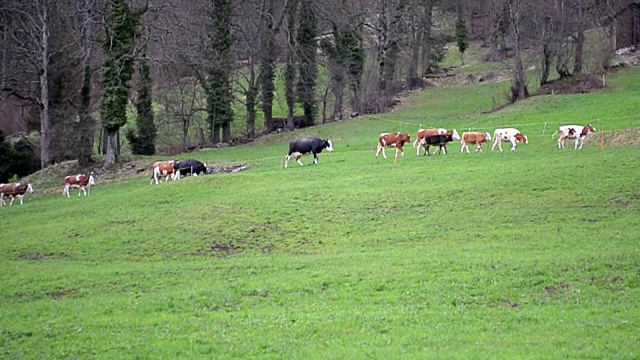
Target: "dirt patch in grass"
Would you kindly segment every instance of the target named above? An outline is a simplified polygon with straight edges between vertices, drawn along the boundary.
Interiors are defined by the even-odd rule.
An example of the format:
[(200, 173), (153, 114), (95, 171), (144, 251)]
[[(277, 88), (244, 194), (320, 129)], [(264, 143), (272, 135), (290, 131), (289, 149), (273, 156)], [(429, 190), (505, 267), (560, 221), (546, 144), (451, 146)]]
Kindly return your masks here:
[(79, 291), (76, 289), (66, 289), (68, 290), (64, 290), (52, 292), (48, 294), (51, 297), (55, 300), (58, 300), (62, 298), (67, 296), (71, 296), (77, 293)]
[(540, 87), (534, 95), (567, 94), (576, 94), (596, 92), (606, 88), (600, 76), (590, 75), (583, 75), (581, 76), (573, 76), (563, 79), (554, 80)]
[[(640, 128), (631, 128), (627, 129), (610, 131), (606, 131), (604, 136), (605, 144), (604, 143), (605, 151), (608, 146), (640, 146)], [(601, 135), (599, 131), (595, 134), (590, 134), (588, 138), (585, 141), (585, 143), (597, 144), (599, 145), (601, 141)]]
[(74, 258), (70, 255), (65, 253), (51, 253), (45, 254), (38, 252), (29, 252), (21, 254), (16, 256), (16, 259), (22, 260), (33, 261), (41, 261), (51, 259), (64, 259), (71, 260)]
[(568, 283), (564, 282), (560, 282), (545, 288), (544, 290), (544, 294), (548, 296), (552, 296), (557, 295), (561, 293), (565, 293), (569, 291), (570, 290), (570, 286)]

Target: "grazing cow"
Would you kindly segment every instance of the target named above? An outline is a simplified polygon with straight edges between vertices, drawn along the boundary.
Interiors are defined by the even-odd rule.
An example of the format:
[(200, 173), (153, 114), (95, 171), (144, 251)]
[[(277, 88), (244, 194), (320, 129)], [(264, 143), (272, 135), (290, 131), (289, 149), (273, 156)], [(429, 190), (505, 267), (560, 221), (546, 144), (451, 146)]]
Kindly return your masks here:
[(175, 166), (175, 170), (180, 172), (180, 176), (186, 176), (188, 175), (197, 176), (201, 173), (207, 173), (207, 164), (201, 162), (197, 160), (189, 159), (191, 160), (181, 160), (176, 162)]
[[(419, 156), (420, 148), (424, 146), (424, 138), (431, 135), (451, 135), (455, 141), (460, 140), (459, 134), (456, 129), (449, 130), (442, 128), (437, 129), (418, 129), (417, 137), (413, 144), (414, 147), (416, 147), (417, 151), (416, 155)], [(439, 147), (436, 152), (440, 150)], [(425, 150), (426, 152), (426, 147)]]
[(393, 133), (381, 133), (379, 136), (379, 140), (377, 148), (376, 158), (378, 158), (381, 151), (385, 160), (387, 157), (385, 151), (385, 147), (396, 147), (395, 162), (397, 164), (398, 155), (398, 151), (400, 151), (404, 157), (403, 147), (405, 143), (410, 143), (410, 134), (406, 133), (397, 132)]
[(157, 185), (160, 182), (158, 178), (160, 176), (166, 176), (166, 181), (168, 182), (170, 178), (176, 180), (180, 178), (180, 172), (175, 170), (176, 161), (172, 160), (167, 161), (160, 161), (153, 163), (152, 168), (152, 176), (150, 184), (153, 184), (154, 180)]
[(23, 199), (26, 192), (33, 193), (33, 188), (31, 184), (10, 183), (8, 184), (0, 184), (0, 206), (5, 205), (4, 197), (7, 196), (11, 198), (10, 207), (16, 197), (20, 199), (20, 204), (23, 205)]
[(516, 147), (516, 142), (518, 141), (528, 145), (528, 140), (527, 136), (523, 135), (520, 131), (514, 128), (505, 128), (501, 129), (496, 129), (494, 132), (494, 140), (492, 148), (492, 152), (497, 145), (502, 153), (501, 143), (504, 141), (512, 143), (511, 151), (515, 151)]
[(455, 140), (460, 140), (459, 135), (456, 139), (453, 134), (438, 134), (436, 135), (430, 135), (425, 137), (422, 142), (423, 146), (425, 149), (425, 154), (430, 156), (429, 150), (430, 146), (436, 146), (438, 147), (437, 151), (443, 150), (441, 153), (447, 154), (446, 147), (447, 143)]
[(64, 177), (64, 181), (65, 185), (63, 189), (63, 198), (65, 195), (70, 198), (70, 188), (79, 188), (78, 195), (80, 197), (80, 190), (82, 190), (85, 196), (89, 196), (85, 188), (88, 188), (90, 194), (90, 186), (95, 185), (95, 181), (92, 173), (88, 176), (81, 174), (69, 176)]
[(285, 158), (285, 168), (288, 168), (288, 164), (292, 155), (300, 166), (304, 166), (300, 159), (301, 156), (312, 153), (314, 158), (313, 164), (317, 164), (319, 159), (319, 154), (325, 149), (330, 152), (333, 152), (332, 142), (328, 139), (324, 140), (319, 138), (307, 138), (303, 139), (290, 141), (288, 154)]
[(461, 148), (461, 153), (463, 153), (466, 147), (467, 153), (470, 153), (469, 148), (469, 144), (474, 144), (477, 146), (475, 151), (482, 151), (482, 144), (492, 139), (488, 132), (484, 133), (474, 132), (465, 132), (462, 136), (461, 143), (462, 147)]
[(596, 132), (596, 130), (590, 123), (586, 126), (572, 125), (568, 125), (560, 126), (556, 132), (551, 136), (553, 137), (556, 133), (560, 133), (560, 137), (558, 141), (558, 149), (564, 149), (565, 145), (566, 139), (575, 139), (574, 149), (581, 149), (588, 134), (592, 132)]

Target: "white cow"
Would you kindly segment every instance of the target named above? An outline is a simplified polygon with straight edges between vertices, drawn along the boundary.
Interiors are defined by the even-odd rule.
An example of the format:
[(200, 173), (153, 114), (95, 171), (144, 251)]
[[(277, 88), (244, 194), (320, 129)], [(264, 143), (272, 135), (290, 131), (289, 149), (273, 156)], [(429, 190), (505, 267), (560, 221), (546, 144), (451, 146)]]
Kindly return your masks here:
[(511, 151), (515, 151), (516, 147), (516, 142), (518, 141), (528, 145), (528, 140), (527, 136), (523, 135), (518, 129), (512, 128), (504, 128), (502, 129), (496, 129), (494, 132), (494, 140), (492, 148), (492, 152), (497, 145), (499, 149), (502, 152), (501, 142), (505, 141), (511, 142), (512, 146)]
[(565, 149), (565, 143), (567, 138), (571, 139), (575, 139), (574, 149), (581, 149), (588, 134), (592, 132), (596, 132), (596, 130), (590, 123), (586, 126), (574, 125), (568, 125), (560, 126), (556, 132), (551, 136), (553, 137), (556, 133), (560, 133), (560, 137), (558, 141), (558, 149)]

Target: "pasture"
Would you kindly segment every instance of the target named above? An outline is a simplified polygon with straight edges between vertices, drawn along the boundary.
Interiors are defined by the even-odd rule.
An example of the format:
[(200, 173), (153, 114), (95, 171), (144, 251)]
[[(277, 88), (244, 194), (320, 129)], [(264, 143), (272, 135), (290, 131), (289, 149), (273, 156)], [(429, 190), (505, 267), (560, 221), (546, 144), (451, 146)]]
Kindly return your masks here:
[[(126, 181), (94, 186), (89, 197), (51, 195), (40, 197), (26, 196), (24, 206), (0, 208), (0, 357), (9, 359), (220, 358), (563, 358), (638, 358), (640, 354), (640, 153), (637, 146), (610, 142), (600, 152), (600, 132), (638, 127), (640, 70), (626, 70), (608, 76), (613, 87), (601, 93), (535, 97), (494, 113), (480, 114), (492, 108), (491, 89), (508, 83), (442, 88), (416, 93), (394, 112), (262, 138), (257, 144), (182, 155), (213, 163), (241, 162), (250, 165), (249, 171), (205, 176), (149, 186), (149, 173)], [(450, 143), (448, 156), (417, 157), (409, 144), (397, 164), (374, 156), (379, 132), (410, 131), (413, 141), (419, 125), (494, 132), (495, 127), (516, 126), (529, 137), (529, 145), (518, 144), (516, 152), (490, 152), (490, 144), (480, 153), (460, 154), (460, 142)], [(292, 162), (287, 170), (280, 168), (289, 140), (307, 135), (332, 138), (334, 153), (323, 152), (314, 167), (311, 156), (302, 157), (303, 168)], [(597, 130), (581, 151), (557, 149), (551, 135), (559, 123), (593, 123)]]

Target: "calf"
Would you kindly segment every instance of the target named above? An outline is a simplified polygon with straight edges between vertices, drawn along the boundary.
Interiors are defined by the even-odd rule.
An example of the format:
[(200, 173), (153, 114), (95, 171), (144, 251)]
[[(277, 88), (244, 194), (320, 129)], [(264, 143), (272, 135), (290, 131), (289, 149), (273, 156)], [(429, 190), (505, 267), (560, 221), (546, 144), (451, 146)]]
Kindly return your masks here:
[(288, 164), (292, 155), (300, 166), (304, 166), (300, 159), (301, 156), (311, 153), (314, 158), (313, 164), (317, 164), (319, 159), (319, 154), (325, 149), (330, 152), (333, 152), (332, 142), (328, 139), (324, 140), (319, 138), (304, 138), (306, 139), (295, 140), (290, 142), (288, 154), (285, 158), (285, 168), (288, 168)]
[[(67, 176), (64, 179), (65, 186), (64, 186), (62, 195), (65, 196), (70, 197), (70, 188), (77, 188), (83, 191), (85, 196), (88, 196), (87, 190), (84, 188), (88, 188), (90, 194), (90, 186), (95, 185), (95, 181), (92, 173), (88, 176), (82, 174)], [(78, 191), (78, 196), (80, 196), (80, 191)]]
[(470, 153), (469, 148), (469, 144), (476, 144), (476, 151), (482, 151), (482, 144), (492, 139), (488, 132), (484, 133), (474, 132), (465, 132), (462, 136), (461, 143), (462, 147), (461, 148), (461, 153), (463, 153), (466, 147), (467, 153)]
[(175, 167), (175, 171), (179, 171), (180, 176), (186, 176), (188, 175), (197, 176), (201, 173), (207, 174), (207, 167), (206, 163), (203, 163), (197, 160), (189, 159), (191, 160), (181, 160), (176, 162)]
[(6, 196), (10, 197), (11, 199), (9, 206), (11, 206), (15, 198), (20, 198), (20, 204), (23, 205), (23, 199), (26, 192), (33, 193), (33, 188), (31, 184), (10, 183), (8, 184), (0, 184), (0, 206), (6, 205), (4, 198)]
[(393, 133), (381, 133), (379, 136), (378, 146), (377, 147), (376, 157), (377, 159), (381, 151), (385, 160), (387, 157), (385, 151), (385, 147), (396, 147), (395, 161), (397, 165), (398, 151), (400, 151), (404, 157), (403, 147), (405, 143), (410, 143), (410, 134), (406, 133), (397, 132)]
[(523, 135), (520, 131), (514, 128), (505, 128), (501, 129), (496, 129), (494, 132), (494, 140), (492, 148), (492, 152), (497, 145), (502, 153), (501, 141), (507, 141), (512, 143), (511, 151), (515, 151), (516, 147), (516, 142), (518, 141), (528, 145), (528, 140), (527, 136)]
[(179, 180), (180, 172), (175, 170), (176, 161), (172, 160), (167, 161), (160, 161), (153, 163), (152, 168), (152, 175), (150, 184), (153, 184), (154, 180), (157, 185), (160, 182), (158, 178), (161, 175), (166, 177), (166, 181), (168, 182), (170, 178), (174, 180)]
[[(429, 150), (430, 146), (436, 146), (438, 147), (437, 151), (443, 150), (441, 153), (447, 154), (446, 147), (447, 143), (456, 140), (460, 140), (460, 138), (454, 139), (453, 134), (445, 134), (443, 135), (440, 134), (436, 135), (430, 135), (424, 138), (422, 143), (425, 150), (425, 154), (430, 156)], [(434, 154), (435, 156), (435, 151)]]
[(551, 136), (553, 137), (556, 133), (560, 133), (560, 137), (558, 141), (558, 149), (564, 149), (565, 145), (566, 139), (575, 139), (574, 149), (581, 149), (588, 134), (592, 132), (596, 132), (596, 130), (590, 123), (586, 126), (574, 125), (568, 125), (560, 126), (556, 132)]
[[(454, 141), (460, 140), (460, 137), (456, 129), (449, 130), (442, 128), (437, 129), (419, 129), (418, 132), (416, 141), (414, 141), (413, 145), (417, 150), (417, 156), (419, 156), (420, 149), (424, 144), (424, 137), (432, 135), (451, 135)], [(439, 147), (436, 152), (440, 150)]]

